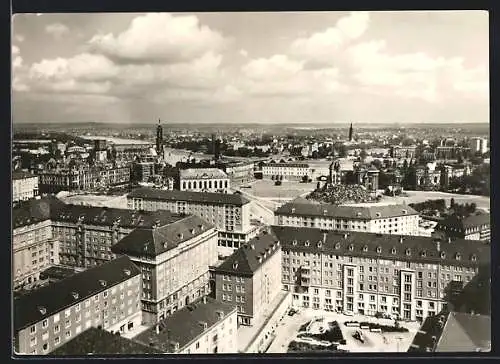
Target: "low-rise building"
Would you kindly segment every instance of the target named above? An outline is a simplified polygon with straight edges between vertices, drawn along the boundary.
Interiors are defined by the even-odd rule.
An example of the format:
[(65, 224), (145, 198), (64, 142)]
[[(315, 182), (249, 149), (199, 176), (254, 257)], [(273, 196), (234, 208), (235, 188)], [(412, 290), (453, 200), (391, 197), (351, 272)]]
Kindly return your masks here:
[(301, 180), (305, 176), (309, 176), (311, 172), (308, 163), (269, 163), (262, 166), (262, 170), (263, 178), (268, 178), (274, 180)]
[(396, 145), (390, 147), (390, 156), (393, 158), (404, 158), (411, 159), (416, 157), (416, 151), (417, 147), (415, 145), (407, 146)]
[(169, 316), (153, 327), (135, 337), (134, 341), (144, 344), (162, 353), (183, 354), (222, 354), (237, 353), (237, 315), (236, 308), (229, 304), (217, 301), (212, 298), (205, 296)]
[(291, 202), (283, 205), (275, 211), (275, 225), (302, 227), (312, 227), (330, 230), (368, 232), (407, 235), (418, 235), (419, 231), (419, 213), (407, 205), (382, 205), (350, 206), (340, 206), (329, 204), (317, 204), (301, 198), (299, 198)]
[(491, 217), (489, 213), (478, 211), (477, 212), (465, 217), (455, 214), (450, 215), (437, 223), (435, 230), (434, 235), (438, 237), (447, 238), (447, 237), (471, 240), (478, 240), (489, 241), (491, 238), (491, 231), (490, 227), (491, 223)]
[(413, 236), (401, 236), (358, 232), (340, 233), (314, 228), (304, 228), (273, 226), (272, 233), (281, 244), (283, 252), (283, 283), (285, 290), (293, 292), (293, 305), (335, 311), (345, 311), (368, 315), (382, 314), (407, 320), (418, 320), (423, 321), (426, 317), (435, 315), (446, 307), (450, 286), (454, 289), (471, 281), (478, 273), (480, 266), (490, 262), (490, 246), (481, 241), (459, 239), (448, 242), (427, 237)]
[(13, 192), (12, 199), (14, 203), (21, 201), (25, 201), (34, 198), (38, 196), (38, 186), (39, 180), (38, 176), (26, 172), (20, 171), (12, 171), (12, 194)]
[(181, 192), (182, 191), (211, 192), (218, 193), (227, 193), (230, 188), (230, 181), (228, 175), (223, 171), (217, 168), (193, 168), (191, 169), (179, 170), (179, 184)]
[(165, 224), (159, 223), (153, 226), (137, 228), (110, 248), (115, 254), (128, 256), (142, 272), (142, 306), (144, 322), (149, 324), (156, 323), (200, 297), (209, 293), (209, 266), (217, 262), (217, 232), (213, 226), (194, 215), (188, 215)]
[(112, 332), (126, 333), (133, 330), (141, 324), (142, 318), (140, 303), (140, 293), (141, 289), (140, 270), (126, 257), (122, 257), (65, 279), (33, 291), (15, 300), (13, 304), (14, 314), (14, 345), (16, 354), (45, 355), (90, 327), (96, 327)]
[(171, 211), (177, 213), (193, 214), (198, 216), (216, 226), (219, 238), (218, 245), (219, 254), (224, 255), (230, 255), (236, 249), (251, 239), (257, 233), (257, 228), (250, 223), (250, 212), (251, 206), (250, 201), (240, 194), (232, 194), (208, 193), (188, 191), (169, 191), (143, 187), (136, 189), (127, 195), (127, 205), (129, 209), (152, 211), (160, 209)]

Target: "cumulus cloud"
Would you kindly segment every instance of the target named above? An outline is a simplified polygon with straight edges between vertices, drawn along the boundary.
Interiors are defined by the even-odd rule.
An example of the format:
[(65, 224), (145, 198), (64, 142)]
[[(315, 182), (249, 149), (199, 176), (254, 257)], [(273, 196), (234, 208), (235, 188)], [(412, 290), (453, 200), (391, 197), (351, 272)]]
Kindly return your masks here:
[(122, 63), (145, 62), (143, 63), (158, 62), (173, 63), (189, 61), (211, 51), (218, 52), (224, 45), (224, 39), (222, 35), (206, 26), (200, 24), (197, 16), (175, 16), (164, 13), (152, 13), (142, 16), (136, 17), (125, 31), (115, 36), (114, 34), (96, 35), (89, 42), (94, 52), (101, 53)]
[(327, 29), (321, 32), (315, 33), (308, 37), (299, 38), (292, 43), (290, 48), (291, 54), (302, 59), (311, 60), (318, 62), (324, 62), (328, 64), (332, 62), (332, 58), (339, 49), (348, 43), (362, 36), (368, 28), (370, 16), (368, 12), (351, 12), (349, 15), (338, 20), (335, 26)]
[(69, 28), (65, 25), (60, 23), (52, 23), (54, 24), (50, 24), (45, 27), (45, 31), (52, 36), (57, 39), (61, 38), (69, 32)]
[(19, 34), (15, 36), (15, 40), (18, 42), (22, 43), (25, 39), (25, 37), (23, 35)]
[(240, 55), (244, 57), (248, 57), (248, 53), (245, 49), (241, 49), (239, 52)]
[(22, 67), (23, 61), (22, 57), (20, 55), (20, 48), (14, 45), (12, 47), (12, 65), (14, 69)]

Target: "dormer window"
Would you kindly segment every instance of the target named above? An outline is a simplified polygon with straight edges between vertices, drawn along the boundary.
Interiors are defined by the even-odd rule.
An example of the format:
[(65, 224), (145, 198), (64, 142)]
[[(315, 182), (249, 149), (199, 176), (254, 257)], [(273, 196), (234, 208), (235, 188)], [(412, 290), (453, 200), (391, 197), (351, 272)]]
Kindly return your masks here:
[(131, 272), (129, 269), (125, 269), (124, 272), (126, 276), (130, 276)]
[(396, 249), (394, 248), (391, 249), (391, 254), (395, 255), (396, 253)]
[(366, 244), (363, 248), (363, 251), (366, 252), (368, 251), (368, 247)]
[(379, 212), (377, 212), (376, 215), (376, 217), (381, 217), (381, 213)]
[(340, 249), (340, 243), (336, 243), (335, 245), (335, 249), (338, 249), (336, 250)]
[(47, 311), (45, 307), (39, 306), (41, 307), (38, 307), (39, 312), (43, 315), (45, 315)]
[(318, 242), (317, 247), (320, 248), (322, 247), (322, 242)]
[(446, 257), (446, 256), (445, 252), (441, 252), (440, 257), (442, 258), (440, 259), (445, 259)]
[(460, 253), (456, 253), (455, 258), (457, 260), (461, 260), (461, 254)]
[(178, 236), (179, 239), (183, 239), (183, 234), (181, 233), (179, 233)]
[(426, 257), (426, 251), (422, 251), (421, 253), (421, 257)]
[(311, 243), (307, 240), (305, 243), (305, 245), (307, 248), (310, 244)]
[(406, 251), (405, 252), (407, 256), (410, 256), (411, 254), (411, 250), (410, 249), (406, 249)]
[(354, 247), (351, 243), (349, 246), (349, 250), (352, 251), (354, 250)]
[(295, 246), (297, 245), (297, 240), (293, 240), (292, 245)]
[(363, 214), (361, 212), (357, 212), (357, 216), (359, 217)]
[(72, 292), (72, 294), (71, 292), (72, 296), (75, 300), (79, 298), (79, 294), (76, 292)]
[(471, 261), (475, 262), (476, 260), (477, 262), (477, 258), (476, 255), (472, 255), (471, 257)]
[(403, 210), (402, 211), (403, 214), (407, 214), (408, 211), (405, 209)]
[(108, 283), (104, 280), (99, 280), (99, 282), (101, 285), (101, 286), (105, 287), (107, 284)]
[(379, 245), (376, 249), (376, 251), (379, 255), (382, 251), (382, 249)]

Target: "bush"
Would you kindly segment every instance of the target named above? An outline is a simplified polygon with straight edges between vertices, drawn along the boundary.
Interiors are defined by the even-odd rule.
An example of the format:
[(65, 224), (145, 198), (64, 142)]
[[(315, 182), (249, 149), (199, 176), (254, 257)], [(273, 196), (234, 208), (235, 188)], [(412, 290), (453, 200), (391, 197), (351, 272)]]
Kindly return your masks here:
[(309, 337), (322, 341), (336, 342), (340, 343), (342, 341), (346, 342), (345, 341), (340, 328), (337, 322), (335, 321), (336, 322), (329, 323), (329, 328), (324, 332), (320, 334), (308, 334), (310, 333), (305, 334), (305, 333), (298, 336), (299, 337)]

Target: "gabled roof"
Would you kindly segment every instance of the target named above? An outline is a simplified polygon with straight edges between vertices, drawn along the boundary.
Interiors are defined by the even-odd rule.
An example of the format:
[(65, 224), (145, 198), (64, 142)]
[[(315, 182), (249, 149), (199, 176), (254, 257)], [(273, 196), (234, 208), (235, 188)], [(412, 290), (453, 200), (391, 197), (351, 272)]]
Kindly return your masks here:
[(118, 355), (155, 354), (160, 354), (161, 352), (153, 348), (109, 332), (108, 331), (92, 327), (78, 335), (71, 340), (50, 353), (49, 356), (75, 356), (98, 355)]
[(38, 199), (34, 199), (21, 202), (12, 209), (12, 224), (14, 229), (36, 223), (51, 219), (51, 217), (57, 215), (58, 212), (66, 206), (62, 201), (51, 195)]
[(477, 266), (490, 263), (490, 246), (482, 241), (456, 239), (449, 242), (440, 241), (438, 251), (436, 238), (421, 236), (402, 236), (387, 234), (356, 232), (337, 232), (329, 230), (323, 230), (316, 228), (281, 226), (271, 226), (272, 233), (281, 244), (283, 250), (311, 252), (322, 252), (326, 254), (388, 259), (438, 264), (436, 263), (463, 266)]
[(54, 283), (35, 290), (14, 300), (14, 329), (16, 332), (28, 326), (36, 323), (48, 317), (90, 297), (102, 291), (140, 274), (138, 268), (132, 263), (128, 257), (123, 256)]
[(350, 219), (376, 219), (396, 217), (408, 215), (418, 215), (418, 212), (409, 206), (400, 204), (390, 205), (358, 206), (341, 206), (323, 203), (305, 203), (303, 199), (296, 199), (279, 207), (274, 214), (288, 215), (307, 216), (315, 217), (321, 216)]
[(37, 176), (31, 173), (23, 171), (13, 171), (12, 174), (12, 180), (17, 180), (21, 179), (32, 178), (37, 177)]
[(237, 250), (222, 263), (222, 264), (215, 268), (215, 272), (225, 272), (233, 274), (237, 274), (239, 273), (247, 275), (255, 272), (280, 249), (280, 243), (274, 235), (266, 232), (264, 232), (255, 237)]
[[(143, 332), (134, 338), (134, 340), (145, 345), (153, 345), (153, 347), (165, 353), (172, 353), (176, 352), (175, 343), (177, 343), (180, 350), (192, 341), (197, 339), (202, 333), (206, 332), (221, 320), (236, 310), (236, 306), (226, 303), (218, 301), (210, 297), (206, 297), (200, 299), (181, 309), (166, 318), (159, 324), (160, 332), (156, 333), (156, 327), (153, 327)], [(206, 322), (207, 330), (201, 325)], [(219, 316), (222, 312), (223, 316)]]
[(197, 236), (214, 227), (196, 215), (188, 215), (180, 219), (162, 224), (156, 227), (140, 228), (136, 229), (112, 246), (111, 250), (115, 253), (120, 254), (124, 254), (137, 257), (154, 257), (176, 247), (181, 243)]
[(483, 225), (491, 225), (491, 218), (490, 214), (485, 212), (477, 211), (477, 212), (466, 217), (462, 217), (456, 214), (450, 215), (440, 222), (436, 227), (437, 230), (441, 230), (444, 228), (453, 228), (457, 229), (462, 232), (469, 228), (479, 227)]
[(146, 187), (135, 189), (135, 190), (128, 194), (127, 198), (141, 198), (147, 200), (172, 201), (186, 201), (199, 203), (216, 204), (222, 204), (240, 206), (250, 203), (251, 202), (240, 194), (220, 193), (186, 191), (172, 190), (163, 190)]

